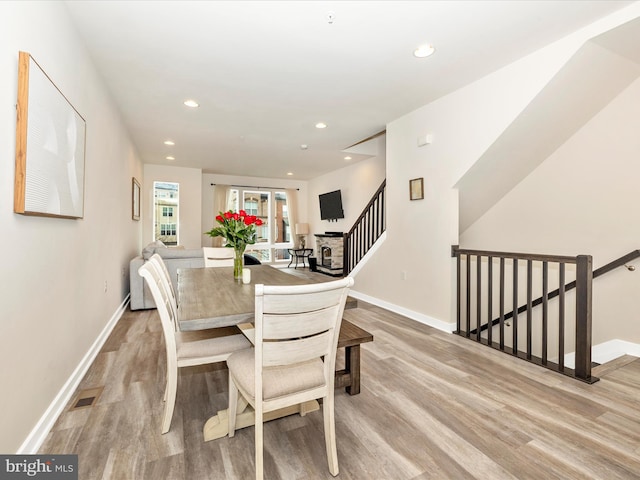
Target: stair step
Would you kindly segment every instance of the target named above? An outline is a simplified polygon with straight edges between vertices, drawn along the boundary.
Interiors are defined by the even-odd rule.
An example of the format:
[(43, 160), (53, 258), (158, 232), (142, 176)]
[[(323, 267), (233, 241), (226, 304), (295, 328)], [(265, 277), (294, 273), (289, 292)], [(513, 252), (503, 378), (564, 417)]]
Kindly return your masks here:
[(593, 368), (591, 372), (592, 376), (600, 377), (615, 370), (635, 361), (639, 358), (631, 355), (622, 355), (622, 356)]

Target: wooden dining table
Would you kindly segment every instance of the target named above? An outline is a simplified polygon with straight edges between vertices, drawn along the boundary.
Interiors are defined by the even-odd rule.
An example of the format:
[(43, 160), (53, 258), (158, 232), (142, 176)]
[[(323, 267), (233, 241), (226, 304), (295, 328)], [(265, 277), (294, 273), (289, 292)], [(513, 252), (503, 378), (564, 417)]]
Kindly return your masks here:
[[(316, 280), (283, 272), (279, 269), (265, 265), (251, 266), (251, 281), (247, 285), (233, 278), (233, 267), (199, 268), (178, 269), (178, 318), (180, 330), (187, 331), (236, 326), (252, 341), (253, 335), (253, 321), (255, 306), (255, 284), (278, 285), (299, 285), (322, 282)], [(337, 348), (345, 347), (345, 369), (336, 372), (336, 387), (344, 387), (351, 396), (360, 392), (360, 343), (373, 341), (373, 335), (343, 319)], [(206, 421), (203, 431), (205, 441), (225, 437), (228, 433), (228, 418), (226, 408)], [(315, 400), (264, 415), (265, 421), (297, 413), (302, 415), (319, 409), (319, 404)], [(243, 428), (254, 424), (254, 413), (240, 395), (235, 428)]]
[(230, 326), (252, 321), (255, 307), (255, 284), (276, 285), (300, 285), (318, 282), (305, 277), (289, 274), (267, 265), (257, 265), (250, 268), (251, 274), (251, 280), (249, 284), (245, 284), (233, 278), (233, 267), (199, 268), (187, 268), (178, 270), (178, 316), (181, 331), (187, 331)]

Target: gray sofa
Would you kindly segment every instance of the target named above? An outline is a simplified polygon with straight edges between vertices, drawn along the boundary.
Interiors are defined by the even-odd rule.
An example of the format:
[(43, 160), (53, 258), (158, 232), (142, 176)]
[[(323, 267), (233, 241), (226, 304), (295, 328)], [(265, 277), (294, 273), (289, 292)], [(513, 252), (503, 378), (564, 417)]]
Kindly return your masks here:
[(130, 306), (131, 310), (147, 309), (156, 308), (155, 304), (150, 291), (144, 281), (142, 277), (138, 275), (138, 270), (154, 253), (158, 253), (162, 258), (170, 274), (174, 288), (177, 288), (177, 270), (180, 268), (204, 268), (204, 258), (202, 248), (194, 249), (188, 249), (164, 246), (161, 242), (155, 242), (146, 246), (143, 250), (141, 255), (134, 258), (130, 261)]
[[(192, 249), (188, 249), (177, 247), (167, 247), (161, 241), (156, 241), (146, 246), (143, 250), (141, 255), (134, 258), (130, 261), (130, 306), (131, 310), (149, 309), (156, 308), (151, 292), (141, 276), (138, 274), (138, 270), (154, 253), (158, 253), (162, 258), (169, 272), (174, 288), (177, 292), (177, 270), (180, 268), (205, 268), (203, 248)], [(244, 265), (258, 265), (262, 263), (250, 254), (244, 254)]]

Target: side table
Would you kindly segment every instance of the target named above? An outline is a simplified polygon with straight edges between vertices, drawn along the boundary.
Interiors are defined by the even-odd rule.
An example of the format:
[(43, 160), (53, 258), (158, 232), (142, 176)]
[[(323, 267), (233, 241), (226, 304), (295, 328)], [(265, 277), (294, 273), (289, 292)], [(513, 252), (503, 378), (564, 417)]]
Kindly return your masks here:
[(291, 260), (288, 266), (289, 267), (295, 262), (294, 268), (297, 269), (298, 264), (301, 259), (302, 262), (302, 268), (306, 267), (305, 260), (309, 258), (313, 252), (313, 250), (309, 248), (300, 248), (298, 249), (294, 248), (292, 249), (287, 249), (291, 257)]

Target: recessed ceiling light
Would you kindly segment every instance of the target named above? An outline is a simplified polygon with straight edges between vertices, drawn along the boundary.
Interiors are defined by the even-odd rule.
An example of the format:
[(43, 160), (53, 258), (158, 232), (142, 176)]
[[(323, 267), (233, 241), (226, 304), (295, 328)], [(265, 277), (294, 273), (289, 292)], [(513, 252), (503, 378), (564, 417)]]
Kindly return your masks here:
[(300, 147), (302, 150), (306, 150), (308, 149), (308, 145), (307, 144), (304, 144), (300, 145)]
[(175, 157), (171, 156), (167, 156), (166, 159), (169, 160), (175, 160)]
[(175, 145), (175, 142), (171, 140), (167, 140), (163, 142), (165, 143), (163, 144), (170, 146), (171, 146)]
[(348, 156), (344, 157), (344, 160), (348, 160), (347, 161), (352, 159), (352, 157)]
[(414, 50), (413, 55), (418, 58), (423, 58), (427, 57), (431, 55), (435, 52), (435, 47), (434, 49), (433, 45), (429, 44), (430, 45), (424, 45), (419, 47)]
[(288, 177), (289, 176), (292, 176), (293, 174), (293, 172), (287, 172)]
[(319, 129), (323, 129), (327, 127), (327, 125), (325, 123), (321, 122), (318, 123), (314, 126)]
[(184, 105), (193, 108), (199, 107), (199, 105), (195, 100), (189, 99), (185, 101), (184, 100)]

